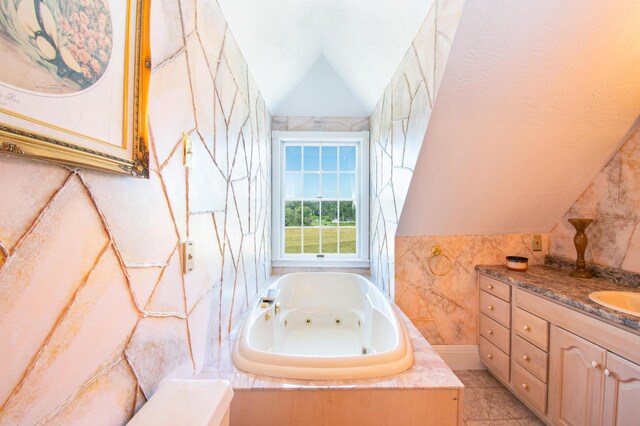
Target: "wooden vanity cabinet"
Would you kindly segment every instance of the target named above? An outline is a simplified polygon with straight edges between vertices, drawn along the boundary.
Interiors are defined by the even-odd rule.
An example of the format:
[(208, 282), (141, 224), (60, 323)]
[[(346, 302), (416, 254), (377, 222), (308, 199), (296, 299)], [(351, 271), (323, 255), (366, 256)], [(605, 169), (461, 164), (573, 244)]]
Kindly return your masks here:
[(605, 378), (603, 426), (621, 425), (631, 425), (640, 423), (640, 365), (631, 362), (612, 353), (608, 353), (607, 356), (606, 368), (604, 372)]
[(510, 373), (511, 323), (511, 286), (486, 276), (482, 276), (480, 280), (480, 291), (479, 300), (480, 304), (479, 351), (482, 362), (497, 377), (502, 381), (508, 383), (510, 379)]
[[(480, 273), (479, 280), (481, 306), (480, 349), (482, 360), (497, 378), (545, 422), (552, 425), (588, 426), (593, 425), (617, 426), (640, 425), (640, 335), (612, 325), (593, 317)], [(504, 302), (510, 306), (511, 316), (505, 314)], [(496, 296), (503, 302), (496, 304)]]
[(550, 391), (551, 407), (551, 416), (554, 424), (571, 426), (576, 425), (599, 425), (601, 417), (604, 379), (601, 370), (606, 361), (606, 350), (592, 343), (558, 327), (551, 326), (551, 352), (550, 367), (551, 387)]
[(512, 356), (511, 360), (512, 372), (511, 384), (514, 392), (538, 414), (544, 416), (547, 412), (547, 397), (548, 393), (547, 380), (549, 329), (549, 323), (542, 318), (529, 312), (521, 307), (514, 298), (512, 309), (513, 320), (512, 339)]
[(640, 365), (631, 362), (559, 327), (553, 326), (551, 332), (551, 369), (550, 373), (553, 378), (549, 397), (555, 401), (551, 414), (554, 425), (631, 425), (640, 424)]

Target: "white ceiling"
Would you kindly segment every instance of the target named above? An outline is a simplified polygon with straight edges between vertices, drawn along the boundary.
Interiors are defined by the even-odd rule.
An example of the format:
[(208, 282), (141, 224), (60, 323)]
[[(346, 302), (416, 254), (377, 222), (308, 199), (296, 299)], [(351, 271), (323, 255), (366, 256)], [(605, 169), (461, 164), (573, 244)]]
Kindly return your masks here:
[[(279, 114), (279, 108), (293, 90), (323, 56), (355, 97), (367, 115), (373, 109), (435, 0), (218, 0), (236, 40), (245, 57), (249, 68), (272, 114)], [(314, 105), (316, 99), (310, 98), (309, 105)]]
[(370, 113), (362, 104), (358, 98), (354, 96), (350, 89), (322, 56), (311, 69), (278, 106), (274, 113), (279, 116), (326, 117), (367, 117)]
[(582, 193), (625, 137), (640, 113), (640, 2), (636, 0), (603, 1), (599, 0), (563, 1), (515, 0), (509, 1), (475, 0), (466, 2), (413, 177), (398, 228), (398, 235), (470, 235), (548, 231)]

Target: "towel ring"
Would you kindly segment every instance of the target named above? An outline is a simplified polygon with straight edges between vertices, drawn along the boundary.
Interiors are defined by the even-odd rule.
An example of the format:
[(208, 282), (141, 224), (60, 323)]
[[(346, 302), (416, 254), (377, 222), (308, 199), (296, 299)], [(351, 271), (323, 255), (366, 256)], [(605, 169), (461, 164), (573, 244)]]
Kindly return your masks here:
[[(435, 276), (442, 276), (446, 275), (450, 272), (452, 268), (452, 264), (451, 260), (447, 255), (443, 253), (440, 246), (437, 245), (432, 247), (432, 256), (429, 257), (428, 262), (428, 267), (430, 272)], [(440, 273), (436, 272), (432, 266), (432, 260), (439, 256), (443, 256), (448, 262), (448, 266), (446, 272)]]

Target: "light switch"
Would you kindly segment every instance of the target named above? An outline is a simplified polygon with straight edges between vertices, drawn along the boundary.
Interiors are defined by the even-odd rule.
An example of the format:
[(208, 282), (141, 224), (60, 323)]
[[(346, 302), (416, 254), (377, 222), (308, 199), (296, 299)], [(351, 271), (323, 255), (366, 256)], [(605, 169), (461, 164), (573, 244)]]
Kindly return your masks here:
[(532, 236), (532, 250), (535, 251), (542, 251), (542, 237), (540, 234), (536, 234)]
[(192, 140), (189, 134), (183, 133), (184, 156), (184, 166), (190, 169), (193, 165), (193, 149)]
[(187, 241), (183, 243), (183, 270), (185, 274), (189, 273), (189, 272), (193, 271), (194, 267), (194, 241)]

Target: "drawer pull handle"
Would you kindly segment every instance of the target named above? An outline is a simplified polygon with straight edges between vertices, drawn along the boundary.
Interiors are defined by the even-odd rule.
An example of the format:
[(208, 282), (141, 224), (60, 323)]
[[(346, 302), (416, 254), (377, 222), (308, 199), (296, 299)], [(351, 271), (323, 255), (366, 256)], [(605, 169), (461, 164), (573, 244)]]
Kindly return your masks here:
[(489, 335), (493, 335), (493, 331), (492, 330), (488, 330), (487, 332)]
[(608, 377), (612, 374), (611, 373), (610, 370), (606, 369), (604, 371), (604, 375)]
[(490, 290), (494, 288), (494, 286), (490, 284), (488, 285), (488, 289), (490, 289)]
[(489, 359), (493, 359), (493, 355), (492, 354), (488, 354), (487, 357)]
[(530, 327), (528, 325), (524, 325), (523, 327), (524, 331), (530, 331)]
[(488, 310), (492, 311), (494, 308), (492, 305), (488, 305)]
[(527, 355), (523, 355), (522, 358), (524, 361), (529, 361), (529, 357)]
[(598, 368), (599, 366), (599, 365), (596, 361), (592, 361), (591, 363), (591, 367), (594, 368)]
[(524, 390), (525, 388), (525, 390), (529, 388), (528, 384), (524, 383), (521, 385)]

